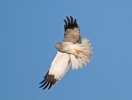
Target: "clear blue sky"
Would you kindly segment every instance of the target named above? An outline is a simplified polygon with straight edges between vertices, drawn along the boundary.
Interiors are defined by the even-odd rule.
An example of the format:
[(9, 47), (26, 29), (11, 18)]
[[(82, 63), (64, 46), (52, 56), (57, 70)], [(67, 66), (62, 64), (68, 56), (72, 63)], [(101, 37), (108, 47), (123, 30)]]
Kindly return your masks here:
[[(53, 0), (1, 0), (0, 3), (0, 100), (132, 100), (132, 0)], [(71, 15), (78, 20), (77, 21), (81, 29), (82, 37), (88, 37), (93, 47), (93, 56), (91, 62), (81, 69), (77, 70), (72, 70), (71, 67), (64, 77), (55, 85), (49, 90), (41, 90), (38, 83), (42, 81), (43, 77), (49, 69), (50, 65), (56, 54), (55, 43), (62, 41), (63, 36), (64, 32), (64, 24), (63, 19), (67, 16)]]

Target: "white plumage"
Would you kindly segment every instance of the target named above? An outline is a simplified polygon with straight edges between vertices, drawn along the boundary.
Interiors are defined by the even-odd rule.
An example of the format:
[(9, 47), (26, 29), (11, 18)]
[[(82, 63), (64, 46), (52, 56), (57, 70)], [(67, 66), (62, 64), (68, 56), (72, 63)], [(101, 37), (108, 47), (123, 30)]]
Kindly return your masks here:
[(72, 54), (70, 54), (71, 59), (72, 69), (75, 69), (82, 68), (82, 66), (86, 66), (86, 63), (89, 63), (91, 58), (92, 50), (91, 44), (89, 42), (87, 38), (84, 38), (81, 42), (81, 44), (75, 44), (73, 45), (77, 45), (79, 46), (74, 48), (79, 51), (80, 51), (78, 54), (78, 58), (77, 58)]
[(70, 55), (66, 53), (62, 53), (58, 51), (56, 55), (56, 56), (51, 64), (51, 66), (49, 70), (49, 74), (56, 76), (54, 78), (58, 80), (60, 80), (67, 71), (69, 69), (70, 65)]
[(80, 29), (75, 18), (74, 20), (72, 16), (70, 16), (70, 18), (66, 16), (67, 20), (67, 21), (64, 19), (65, 24), (64, 27), (65, 32), (63, 41), (57, 44), (56, 45), (56, 49), (57, 47), (58, 51), (55, 58), (54, 59), (51, 64), (51, 66), (49, 70), (46, 75), (45, 74), (43, 81), (39, 83), (43, 85), (40, 86), (40, 88), (43, 87), (43, 89), (47, 88), (49, 89), (64, 76), (68, 69), (69, 69), (70, 65), (72, 65), (72, 69), (75, 69), (82, 68), (82, 66), (88, 64), (86, 63), (90, 62), (92, 51), (91, 43), (88, 42), (90, 41), (86, 38), (85, 38), (81, 40), (81, 34)]

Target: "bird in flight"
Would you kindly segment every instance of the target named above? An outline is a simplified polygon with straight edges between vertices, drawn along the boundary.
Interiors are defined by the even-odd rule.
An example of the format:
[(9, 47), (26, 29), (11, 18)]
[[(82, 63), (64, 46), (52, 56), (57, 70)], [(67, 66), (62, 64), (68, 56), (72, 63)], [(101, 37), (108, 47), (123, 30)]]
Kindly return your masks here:
[(72, 69), (76, 69), (80, 68), (90, 62), (91, 57), (92, 53), (92, 49), (91, 44), (87, 38), (85, 38), (81, 39), (81, 34), (80, 29), (79, 27), (76, 19), (72, 19), (74, 18), (72, 16), (68, 17), (66, 15), (66, 19), (64, 19), (65, 24), (64, 27), (64, 31), (65, 31), (63, 40), (62, 42), (58, 42), (55, 46), (58, 51), (54, 59), (51, 64), (51, 66), (49, 70), (45, 76), (44, 76), (43, 80), (38, 84), (41, 84), (40, 88), (46, 89), (47, 88), (49, 89), (63, 77), (68, 70), (71, 64), (72, 68)]

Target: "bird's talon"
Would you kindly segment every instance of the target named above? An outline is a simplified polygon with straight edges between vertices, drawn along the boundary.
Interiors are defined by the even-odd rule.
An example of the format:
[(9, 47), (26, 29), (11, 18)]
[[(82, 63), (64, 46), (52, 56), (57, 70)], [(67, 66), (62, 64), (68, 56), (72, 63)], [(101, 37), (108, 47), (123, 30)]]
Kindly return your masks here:
[(74, 52), (76, 53), (73, 53), (74, 57), (78, 59), (78, 53)]
[(76, 49), (75, 50), (78, 54), (80, 51)]

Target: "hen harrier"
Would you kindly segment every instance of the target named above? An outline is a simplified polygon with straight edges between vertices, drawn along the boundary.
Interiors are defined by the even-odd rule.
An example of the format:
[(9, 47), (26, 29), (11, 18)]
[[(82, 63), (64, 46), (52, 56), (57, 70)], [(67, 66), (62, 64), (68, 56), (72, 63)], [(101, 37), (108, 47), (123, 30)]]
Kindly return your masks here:
[(91, 44), (87, 38), (85, 38), (81, 40), (81, 36), (80, 29), (77, 23), (77, 20), (70, 16), (70, 18), (66, 16), (66, 18), (67, 20), (64, 19), (65, 24), (64, 27), (65, 32), (63, 41), (56, 44), (56, 46), (55, 46), (58, 50), (57, 54), (53, 61), (52, 60), (51, 66), (49, 70), (46, 75), (45, 74), (43, 81), (39, 83), (43, 85), (40, 86), (41, 89), (43, 86), (43, 90), (44, 89), (48, 87), (49, 90), (53, 84), (54, 85), (57, 82), (64, 76), (68, 69), (69, 69), (70, 65), (72, 65), (72, 68), (75, 69), (81, 68), (82, 66), (89, 62), (91, 58), (92, 50)]

